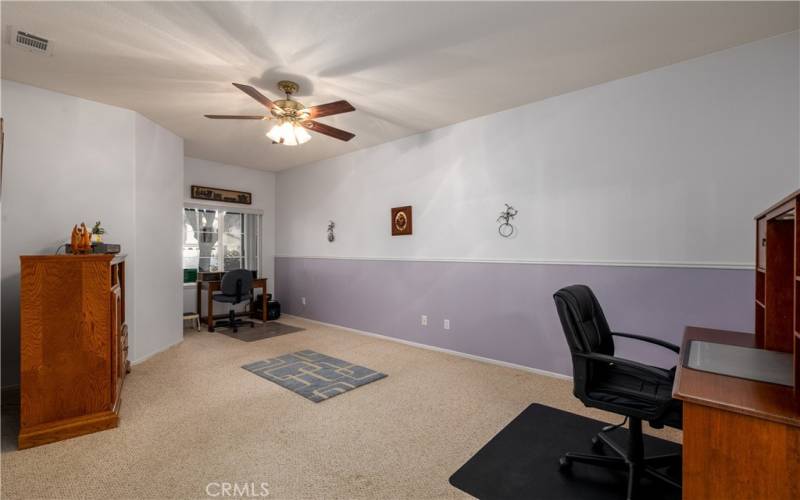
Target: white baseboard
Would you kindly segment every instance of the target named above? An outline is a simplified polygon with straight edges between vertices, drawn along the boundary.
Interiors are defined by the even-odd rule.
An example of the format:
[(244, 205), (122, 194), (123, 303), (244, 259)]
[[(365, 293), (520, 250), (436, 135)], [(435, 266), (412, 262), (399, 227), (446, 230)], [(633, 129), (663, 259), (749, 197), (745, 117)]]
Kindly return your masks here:
[(148, 354), (140, 358), (131, 361), (131, 365), (134, 366), (139, 364), (153, 357), (154, 356), (159, 354), (183, 342), (183, 334), (179, 340), (157, 351)]
[(496, 365), (563, 380), (572, 380), (574, 377), (553, 372), (508, 362), (461, 352), (397, 338), (371, 332), (364, 331), (347, 327), (340, 325), (324, 322), (300, 316), (288, 314), (282, 314), (285, 316), (311, 322), (319, 325), (336, 328), (361, 335), (368, 336), (399, 343), (419, 348), (448, 354), (485, 363)]

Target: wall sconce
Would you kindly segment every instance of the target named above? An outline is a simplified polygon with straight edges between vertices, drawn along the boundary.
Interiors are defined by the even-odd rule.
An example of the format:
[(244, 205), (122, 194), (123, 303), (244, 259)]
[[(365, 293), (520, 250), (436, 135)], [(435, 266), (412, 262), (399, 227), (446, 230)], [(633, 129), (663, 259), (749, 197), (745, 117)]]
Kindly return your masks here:
[(511, 222), (518, 213), (518, 210), (508, 204), (505, 204), (506, 208), (500, 215), (497, 220), (500, 224), (498, 230), (500, 235), (505, 238), (509, 238), (514, 234), (515, 228), (511, 223)]
[(330, 243), (334, 242), (335, 238), (334, 230), (335, 226), (335, 224), (333, 221), (329, 221), (329, 223), (327, 229), (327, 238)]

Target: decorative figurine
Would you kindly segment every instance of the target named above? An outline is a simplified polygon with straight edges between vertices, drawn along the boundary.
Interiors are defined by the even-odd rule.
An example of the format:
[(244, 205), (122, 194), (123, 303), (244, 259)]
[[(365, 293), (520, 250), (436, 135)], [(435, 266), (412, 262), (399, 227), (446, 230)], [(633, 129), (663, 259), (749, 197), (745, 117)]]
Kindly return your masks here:
[(73, 254), (79, 254), (91, 252), (91, 234), (85, 223), (81, 223), (79, 228), (76, 224), (73, 228), (71, 235), (71, 249)]

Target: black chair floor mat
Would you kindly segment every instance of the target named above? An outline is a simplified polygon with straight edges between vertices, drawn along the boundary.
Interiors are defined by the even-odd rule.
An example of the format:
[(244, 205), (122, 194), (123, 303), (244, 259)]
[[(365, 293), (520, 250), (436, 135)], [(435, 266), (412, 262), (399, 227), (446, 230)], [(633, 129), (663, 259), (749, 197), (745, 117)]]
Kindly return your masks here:
[[(559, 471), (558, 458), (567, 451), (591, 453), (591, 439), (606, 423), (533, 403), (503, 429), (450, 477), (450, 484), (469, 494), (482, 500), (505, 499), (530, 499), (545, 500), (588, 499), (617, 500), (626, 498), (627, 473), (576, 463), (572, 464), (571, 472), (563, 473)], [(648, 500), (680, 500), (680, 490), (660, 482), (642, 479), (637, 497)], [(644, 435), (645, 456), (679, 452), (682, 448), (679, 444)], [(624, 447), (627, 443), (627, 429), (618, 429), (609, 434)], [(605, 454), (614, 455), (612, 451), (606, 450)]]

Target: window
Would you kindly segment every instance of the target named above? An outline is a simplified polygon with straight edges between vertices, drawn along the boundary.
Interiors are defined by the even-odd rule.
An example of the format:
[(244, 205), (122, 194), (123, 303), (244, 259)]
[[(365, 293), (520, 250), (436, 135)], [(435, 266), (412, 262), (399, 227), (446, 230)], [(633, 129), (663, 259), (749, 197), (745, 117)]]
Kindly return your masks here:
[(237, 212), (232, 210), (197, 208), (184, 208), (183, 253), (184, 283), (196, 282), (197, 272), (222, 272), (241, 268), (259, 271), (259, 258), (261, 215)]

